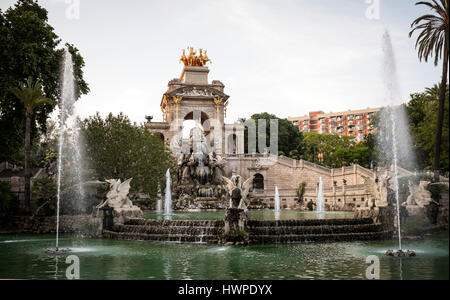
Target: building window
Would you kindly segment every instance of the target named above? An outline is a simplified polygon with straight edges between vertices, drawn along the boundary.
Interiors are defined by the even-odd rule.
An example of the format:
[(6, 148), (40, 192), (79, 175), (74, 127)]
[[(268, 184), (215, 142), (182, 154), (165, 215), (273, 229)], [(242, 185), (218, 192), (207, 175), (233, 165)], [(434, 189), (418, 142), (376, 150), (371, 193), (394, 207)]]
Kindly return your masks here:
[(259, 174), (255, 174), (253, 181), (253, 188), (259, 190), (264, 190), (264, 179), (263, 175)]

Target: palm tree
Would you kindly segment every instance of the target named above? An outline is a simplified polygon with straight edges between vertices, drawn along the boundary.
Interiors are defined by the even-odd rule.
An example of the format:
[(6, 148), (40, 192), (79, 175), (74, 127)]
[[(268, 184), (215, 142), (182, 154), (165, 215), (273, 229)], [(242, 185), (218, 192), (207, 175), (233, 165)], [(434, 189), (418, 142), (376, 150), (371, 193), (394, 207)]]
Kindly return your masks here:
[(25, 162), (24, 166), (25, 172), (25, 200), (27, 207), (28, 212), (31, 208), (31, 198), (30, 189), (31, 183), (30, 154), (31, 144), (30, 137), (31, 125), (31, 121), (34, 109), (38, 106), (44, 104), (55, 104), (51, 99), (44, 97), (41, 81), (37, 81), (33, 84), (31, 77), (26, 81), (28, 82), (22, 84), (17, 88), (10, 88), (10, 91), (24, 104), (26, 111), (25, 143)]
[(439, 181), (439, 168), (441, 149), (442, 132), (447, 81), (449, 54), (449, 18), (448, 11), (449, 9), (448, 0), (433, 0), (417, 2), (416, 5), (424, 5), (430, 8), (436, 14), (426, 14), (416, 19), (411, 25), (412, 30), (409, 34), (410, 38), (416, 30), (420, 31), (415, 46), (418, 51), (419, 60), (424, 59), (426, 63), (429, 58), (434, 58), (434, 64), (437, 66), (443, 55), (443, 60), (442, 79), (440, 87), (439, 107), (438, 116), (438, 122), (435, 140), (434, 167), (434, 176), (436, 181)]

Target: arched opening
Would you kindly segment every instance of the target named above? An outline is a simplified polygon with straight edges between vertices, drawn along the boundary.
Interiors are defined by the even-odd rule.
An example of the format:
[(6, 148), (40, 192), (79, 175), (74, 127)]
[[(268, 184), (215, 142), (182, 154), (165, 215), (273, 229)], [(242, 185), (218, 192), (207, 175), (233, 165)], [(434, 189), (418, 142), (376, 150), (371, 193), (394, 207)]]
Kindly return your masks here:
[(209, 117), (205, 112), (201, 111), (191, 111), (193, 112), (189, 112), (184, 118), (184, 120), (183, 125), (186, 121), (190, 121), (191, 120), (195, 122), (200, 122), (200, 124), (201, 126), (205, 133), (205, 135), (208, 135), (209, 133), (211, 124), (209, 124)]
[(254, 176), (253, 183), (253, 188), (256, 190), (264, 190), (264, 179), (263, 175), (259, 174), (257, 174)]
[(161, 142), (165, 143), (165, 138), (164, 134), (160, 132), (158, 135), (159, 139), (160, 137)]
[(227, 154), (234, 155), (238, 154), (237, 153), (237, 138), (236, 134), (232, 134), (227, 137)]
[(207, 114), (201, 111), (192, 111), (187, 114), (184, 118), (182, 126), (182, 134), (183, 152), (188, 153), (192, 151), (196, 152), (201, 151), (204, 153), (209, 153), (211, 149), (211, 139), (210, 134), (212, 129), (209, 123), (209, 118)]

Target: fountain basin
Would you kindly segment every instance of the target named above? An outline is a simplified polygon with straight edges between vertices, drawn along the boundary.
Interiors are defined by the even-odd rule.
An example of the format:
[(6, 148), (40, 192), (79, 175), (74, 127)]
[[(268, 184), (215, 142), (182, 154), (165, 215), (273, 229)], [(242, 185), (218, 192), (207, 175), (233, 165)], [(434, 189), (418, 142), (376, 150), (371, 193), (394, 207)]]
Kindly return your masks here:
[[(79, 239), (72, 236), (62, 235), (61, 246), (73, 249), (80, 247), (92, 250), (82, 252), (74, 251), (81, 261), (80, 279), (85, 280), (105, 279), (118, 280), (134, 279), (140, 280), (282, 280), (316, 279), (323, 280), (365, 280), (366, 256), (377, 255), (380, 259), (380, 280), (425, 280), (436, 279), (449, 280), (448, 231), (425, 237), (425, 241), (404, 241), (405, 249), (415, 249), (418, 254), (414, 259), (402, 259), (403, 263), (401, 271), (399, 264), (400, 259), (393, 259), (384, 255), (385, 250), (395, 248), (395, 241), (391, 240), (341, 242), (284, 244), (274, 245), (252, 245), (244, 247), (222, 246), (210, 244), (188, 244), (128, 241), (105, 239)], [(67, 264), (59, 257), (46, 257), (41, 249), (54, 246), (54, 235), (0, 235), (0, 278), (21, 279), (65, 279)]]

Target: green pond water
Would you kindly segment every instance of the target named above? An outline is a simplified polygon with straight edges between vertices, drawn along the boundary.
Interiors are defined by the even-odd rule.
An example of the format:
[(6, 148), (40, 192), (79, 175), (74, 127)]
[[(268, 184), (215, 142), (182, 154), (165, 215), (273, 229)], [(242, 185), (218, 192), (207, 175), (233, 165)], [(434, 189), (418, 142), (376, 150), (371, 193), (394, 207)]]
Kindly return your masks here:
[[(316, 219), (331, 219), (354, 218), (354, 212), (343, 212), (339, 211), (333, 212), (326, 212), (319, 214), (315, 212), (288, 210), (281, 210), (277, 219), (282, 220), (293, 220)], [(223, 220), (225, 215), (225, 211), (215, 211), (213, 212), (175, 212), (170, 218), (173, 220)], [(275, 214), (273, 210), (250, 210), (250, 218), (256, 220), (275, 220)], [(148, 212), (144, 214), (144, 218), (153, 219), (165, 219), (164, 215), (153, 212)]]
[[(243, 247), (232, 247), (214, 245), (162, 243), (138, 241), (119, 241), (103, 239), (81, 239), (69, 236), (63, 236), (60, 241), (60, 246), (73, 248), (71, 255), (78, 255), (80, 262), (80, 279), (141, 279), (224, 280), (241, 279), (246, 280), (259, 279), (263, 280), (308, 279), (364, 279), (367, 266), (366, 257), (374, 254), (380, 258), (381, 279), (409, 280), (414, 279), (449, 279), (449, 249), (448, 232), (442, 232), (418, 241), (404, 241), (404, 249), (415, 249), (418, 257), (401, 259), (383, 256), (386, 249), (396, 249), (396, 240), (363, 242), (309, 243), (282, 245), (255, 245)], [(65, 256), (57, 258), (48, 256), (42, 251), (46, 248), (54, 247), (54, 235), (0, 235), (0, 279), (65, 279), (66, 267)]]

